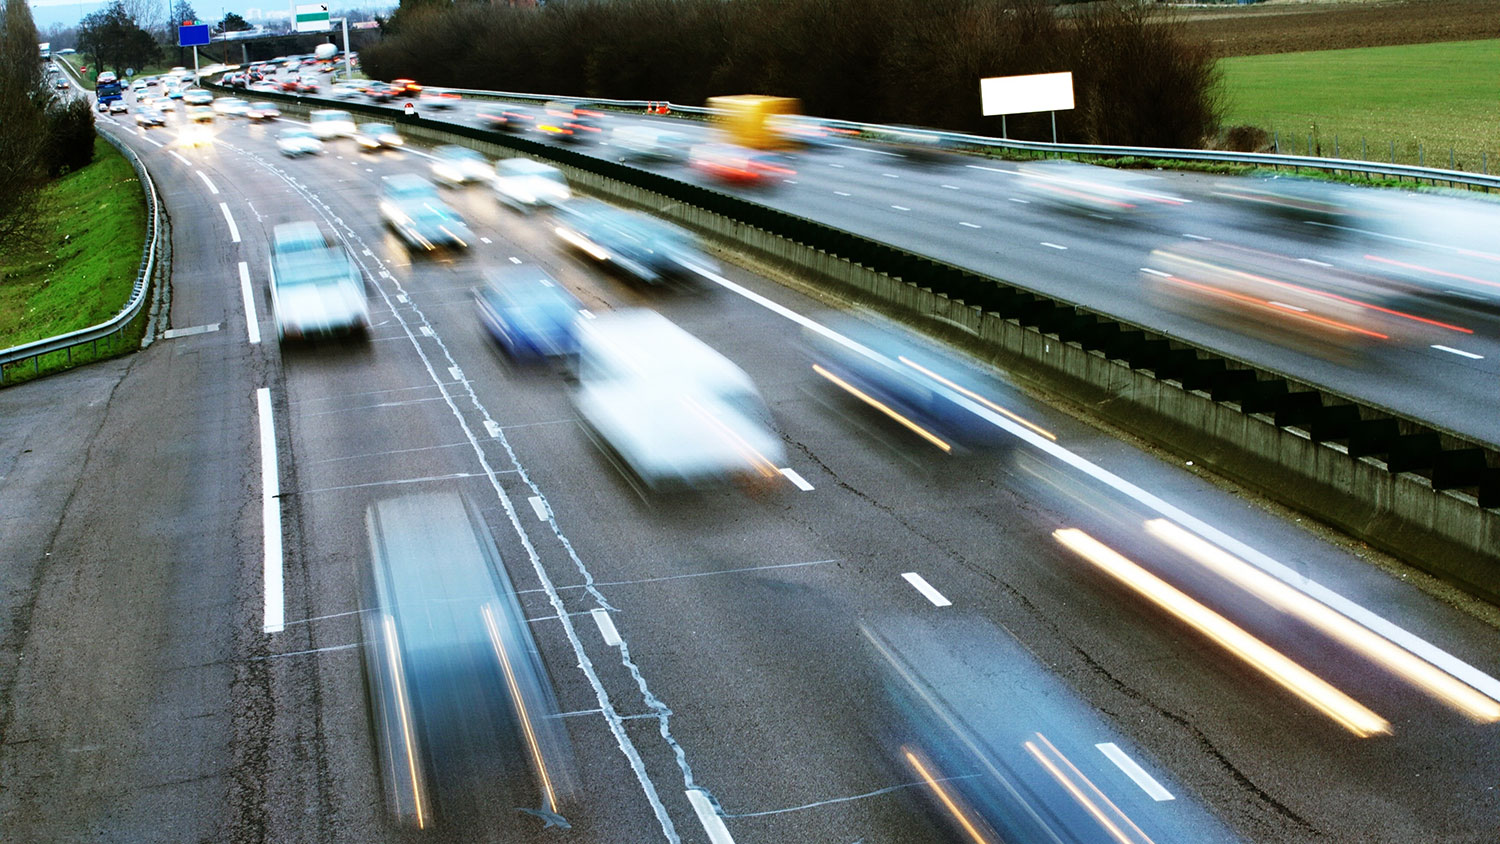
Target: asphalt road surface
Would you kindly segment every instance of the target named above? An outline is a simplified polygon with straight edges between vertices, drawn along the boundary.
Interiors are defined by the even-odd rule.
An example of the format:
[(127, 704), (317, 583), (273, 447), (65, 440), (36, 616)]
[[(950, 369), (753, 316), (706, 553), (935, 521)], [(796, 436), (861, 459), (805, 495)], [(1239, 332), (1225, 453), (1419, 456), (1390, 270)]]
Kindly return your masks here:
[[(212, 145), (181, 146), (176, 116), (164, 131), (105, 121), (143, 155), (173, 220), (173, 335), (138, 355), (0, 392), (0, 560), (4, 560), (0, 805), (7, 840), (404, 841), (385, 821), (362, 680), (356, 570), (368, 556), (362, 517), (369, 502), (415, 490), (458, 489), (480, 504), (550, 671), (583, 784), (563, 832), (507, 805), (486, 826), (436, 832), (437, 840), (918, 842), (952, 840), (930, 788), (883, 749), (883, 737), (907, 724), (874, 640), (906, 654), (925, 684), (1046, 742), (1154, 841), (1493, 841), (1500, 655), (1492, 610), (1450, 597), (1407, 570), (1381, 568), (1313, 531), (1016, 391), (1009, 407), (1057, 439), (1027, 436), (995, 455), (942, 455), (816, 377), (799, 351), (802, 321), (821, 321), (828, 307), (733, 265), (682, 290), (646, 290), (604, 274), (561, 249), (545, 214), (524, 217), (498, 205), (483, 187), (448, 192), (481, 239), (464, 255), (412, 257), (381, 223), (375, 200), (383, 177), (428, 169), (420, 150), (364, 154), (338, 140), (324, 157), (287, 162), (275, 154), (275, 126), (219, 119)], [(470, 292), (484, 267), (517, 261), (543, 265), (595, 313), (637, 304), (653, 307), (742, 366), (764, 394), (789, 453), (786, 483), (646, 502), (614, 471), (573, 419), (563, 367), (515, 367), (494, 349), (475, 317)], [(344, 242), (368, 276), (376, 323), (366, 344), (279, 348), (265, 297), (268, 234), (277, 223), (313, 219)], [(1205, 609), (1335, 688), (1360, 714), (1289, 689), (1206, 635)], [(1067, 542), (1092, 536), (1199, 606), (1133, 587)], [(1162, 525), (1177, 525), (1249, 563), (1236, 580), (1164, 544)], [(1395, 659), (1303, 605), (1306, 594), (1400, 649)], [(1293, 588), (1253, 587), (1253, 571)]]

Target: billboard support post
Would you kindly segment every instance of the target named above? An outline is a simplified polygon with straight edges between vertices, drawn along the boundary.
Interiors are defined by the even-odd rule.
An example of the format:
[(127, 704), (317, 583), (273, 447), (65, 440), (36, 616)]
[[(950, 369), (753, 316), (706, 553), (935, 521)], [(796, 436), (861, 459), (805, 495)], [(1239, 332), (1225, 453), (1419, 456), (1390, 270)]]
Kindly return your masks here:
[(1056, 114), (1057, 110), (1072, 110), (1075, 106), (1072, 76), (1071, 72), (985, 78), (980, 80), (983, 116), (1001, 115), (1002, 119), (1002, 137), (1008, 139), (1007, 115), (1047, 111), (1051, 113), (1053, 142), (1057, 143)]

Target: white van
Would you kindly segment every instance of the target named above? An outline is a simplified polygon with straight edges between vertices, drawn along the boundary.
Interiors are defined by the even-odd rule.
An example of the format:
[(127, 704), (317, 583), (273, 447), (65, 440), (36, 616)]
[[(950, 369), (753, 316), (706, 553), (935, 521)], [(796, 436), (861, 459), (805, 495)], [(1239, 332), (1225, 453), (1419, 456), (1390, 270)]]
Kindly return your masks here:
[(309, 116), (309, 127), (318, 138), (324, 140), (340, 137), (351, 137), (355, 132), (355, 125), (350, 113), (342, 110), (326, 109), (312, 111)]
[(748, 375), (721, 354), (652, 310), (627, 308), (578, 323), (579, 341), (578, 373), (579, 386), (573, 397), (575, 406), (589, 433), (641, 494), (742, 480), (765, 483), (781, 477), (779, 467), (786, 461), (782, 441), (772, 427), (771, 416)]

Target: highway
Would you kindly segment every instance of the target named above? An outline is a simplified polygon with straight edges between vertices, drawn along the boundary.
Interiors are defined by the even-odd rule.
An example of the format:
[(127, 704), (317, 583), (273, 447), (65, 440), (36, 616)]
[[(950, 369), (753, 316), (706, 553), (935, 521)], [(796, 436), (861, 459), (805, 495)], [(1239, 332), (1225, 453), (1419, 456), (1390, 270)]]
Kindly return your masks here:
[[(554, 681), (583, 785), (561, 832), (499, 797), (492, 818), (435, 833), (437, 840), (920, 842), (950, 840), (923, 779), (882, 752), (881, 737), (902, 720), (877, 643), (902, 652), (952, 698), (986, 706), (1017, 735), (1039, 737), (1154, 841), (1490, 841), (1499, 804), (1492, 773), (1500, 759), (1500, 642), (1494, 610), (1319, 532), (1012, 388), (1013, 410), (1044, 431), (995, 454), (945, 456), (819, 379), (799, 349), (806, 328), (826, 322), (829, 307), (734, 264), (684, 289), (647, 290), (600, 273), (561, 248), (546, 214), (517, 215), (478, 187), (448, 194), (481, 239), (465, 255), (411, 257), (374, 208), (383, 177), (428, 169), (420, 149), (367, 154), (340, 140), (323, 157), (284, 161), (273, 146), (278, 127), (219, 118), (211, 145), (180, 145), (180, 114), (162, 131), (100, 118), (145, 159), (173, 221), (173, 335), (138, 355), (0, 392), (0, 505), (5, 582), (0, 650), (0, 815), (11, 840), (405, 841), (385, 823), (362, 679), (356, 572), (368, 555), (363, 513), (372, 501), (420, 489), (460, 490), (480, 504)], [(784, 483), (643, 501), (575, 423), (564, 367), (517, 367), (496, 350), (476, 319), (471, 294), (483, 267), (520, 262), (544, 266), (596, 314), (639, 304), (654, 308), (743, 367), (765, 396), (789, 456)], [(275, 224), (313, 219), (348, 246), (372, 287), (374, 325), (368, 343), (280, 348), (266, 305), (267, 238)], [(844, 197), (809, 205), (812, 188), (856, 185), (899, 205), (906, 185), (951, 179), (965, 196), (1004, 196), (1001, 174), (857, 170), (865, 151), (820, 153), (827, 170), (769, 198), (836, 213)], [(1360, 715), (1334, 715), (1203, 634), (1228, 621), (1358, 703)], [(1129, 588), (1080, 537), (1098, 541), (1171, 585), (1200, 609), (1174, 616), (1163, 593)], [(1061, 264), (1010, 230), (992, 249), (1045, 276)], [(1246, 561), (1238, 579), (1194, 560), (1191, 533)], [(978, 199), (929, 209), (988, 226), (995, 212)], [(1105, 261), (1110, 246), (1069, 241), (1065, 260)], [(1372, 633), (1427, 668), (1401, 671), (1383, 646), (1357, 645)], [(1306, 595), (1357, 623), (1359, 635), (1303, 606)], [(1151, 239), (1134, 229), (1116, 229), (1124, 253)], [(1031, 236), (1061, 239), (1037, 213)]]
[[(848, 141), (798, 154), (790, 164), (797, 172), (750, 188), (727, 187), (682, 164), (638, 164), (676, 177), (721, 189), (736, 190), (758, 202), (986, 274), (1090, 308), (1493, 445), (1500, 444), (1500, 410), (1493, 387), (1500, 368), (1496, 316), (1475, 310), (1446, 321), (1458, 330), (1428, 326), (1414, 337), (1392, 338), (1365, 347), (1246, 329), (1217, 312), (1174, 306), (1151, 290), (1152, 251), (1186, 244), (1210, 242), (1251, 247), (1309, 267), (1366, 274), (1401, 256), (1392, 250), (1397, 241), (1358, 217), (1392, 201), (1389, 189), (1352, 189), (1348, 201), (1355, 219), (1339, 222), (1287, 219), (1220, 196), (1225, 176), (1164, 171), (1138, 188), (1172, 200), (1155, 208), (1120, 209), (1079, 208), (1029, 189), (1014, 163), (964, 156), (914, 157), (872, 144)], [(702, 121), (605, 112), (606, 128), (628, 124), (665, 126), (698, 142), (718, 139), (713, 129)], [(422, 117), (471, 124), (476, 100), (464, 100), (445, 112), (423, 106)], [(606, 140), (569, 146), (587, 154), (619, 158)], [(1431, 243), (1433, 249), (1477, 246), (1455, 239)], [(1393, 216), (1433, 214), (1429, 207), (1415, 206)], [(1473, 198), (1474, 211), (1493, 211), (1492, 204)], [(384, 106), (398, 112), (401, 102)]]

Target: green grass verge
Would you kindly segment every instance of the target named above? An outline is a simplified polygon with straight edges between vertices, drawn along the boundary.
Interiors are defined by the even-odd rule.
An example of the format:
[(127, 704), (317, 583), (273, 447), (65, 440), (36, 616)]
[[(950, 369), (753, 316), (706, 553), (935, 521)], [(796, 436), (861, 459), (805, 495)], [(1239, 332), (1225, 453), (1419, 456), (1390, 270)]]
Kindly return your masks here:
[[(159, 76), (170, 70), (175, 64), (151, 65), (145, 68), (138, 69), (135, 75), (125, 80), (127, 84), (135, 79), (150, 76)], [(67, 64), (75, 72), (86, 62), (85, 58), (77, 54), (70, 54), (62, 56), (55, 56)], [(93, 80), (99, 70), (96, 66), (91, 65), (87, 74), (77, 73), (77, 76), (83, 78), (83, 87), (88, 90), (94, 90)], [(78, 82), (76, 77), (69, 82)]]
[(1494, 80), (1500, 77), (1500, 40), (1482, 40), (1224, 58), (1220, 62), (1229, 103), (1225, 125), (1251, 124), (1279, 134), (1284, 153), (1307, 154), (1310, 139), (1314, 153), (1333, 157), (1336, 145), (1342, 157), (1387, 161), (1402, 163), (1448, 168), (1450, 147), (1456, 169), (1475, 171), (1500, 169), (1500, 112), (1496, 109)]
[(41, 240), (34, 244), (0, 244), (0, 349), (95, 325), (115, 315), (129, 299), (140, 261), (147, 228), (147, 208), (141, 185), (130, 163), (108, 142), (96, 137), (94, 162), (47, 185), (42, 197)]

